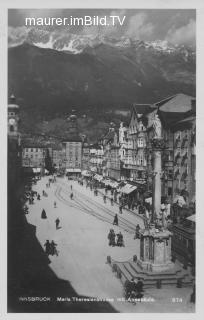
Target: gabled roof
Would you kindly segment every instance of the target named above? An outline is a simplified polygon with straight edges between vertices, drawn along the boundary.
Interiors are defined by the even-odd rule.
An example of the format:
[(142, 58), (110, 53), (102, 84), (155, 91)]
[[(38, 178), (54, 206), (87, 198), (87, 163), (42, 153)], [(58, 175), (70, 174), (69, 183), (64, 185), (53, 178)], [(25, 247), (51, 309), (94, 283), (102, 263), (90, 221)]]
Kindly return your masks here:
[(192, 102), (195, 101), (195, 97), (190, 96), (182, 93), (178, 93), (180, 94), (177, 94), (155, 103), (155, 106), (159, 108), (160, 111), (162, 111), (174, 113), (181, 113), (186, 112), (192, 110)]
[(135, 104), (137, 103), (133, 104), (133, 111), (137, 114), (143, 114), (143, 115), (148, 113), (152, 111), (156, 108), (154, 105), (146, 104)]

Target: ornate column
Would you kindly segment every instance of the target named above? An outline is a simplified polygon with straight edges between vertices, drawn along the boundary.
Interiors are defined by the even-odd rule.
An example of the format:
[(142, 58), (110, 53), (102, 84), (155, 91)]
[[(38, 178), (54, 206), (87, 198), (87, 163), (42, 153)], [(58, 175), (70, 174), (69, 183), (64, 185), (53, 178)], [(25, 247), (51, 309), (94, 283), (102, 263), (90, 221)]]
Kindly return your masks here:
[(151, 142), (153, 151), (154, 162), (153, 173), (153, 206), (152, 221), (151, 221), (154, 225), (155, 220), (159, 217), (161, 206), (161, 171), (162, 166), (161, 161), (161, 153), (164, 147), (164, 140), (161, 138), (155, 137), (157, 138), (153, 138)]

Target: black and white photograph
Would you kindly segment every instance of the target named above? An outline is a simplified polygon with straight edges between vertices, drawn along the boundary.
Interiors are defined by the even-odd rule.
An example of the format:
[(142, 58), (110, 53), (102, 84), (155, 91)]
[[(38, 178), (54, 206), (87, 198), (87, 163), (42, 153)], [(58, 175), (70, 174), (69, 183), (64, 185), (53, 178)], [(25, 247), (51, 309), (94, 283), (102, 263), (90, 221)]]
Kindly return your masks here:
[(160, 8), (126, 8), (124, 3), (122, 8), (49, 8), (15, 8), (15, 3), (8, 10), (7, 66), (8, 70), (7, 117), (7, 313), (195, 313), (196, 309), (196, 92), (196, 9)]

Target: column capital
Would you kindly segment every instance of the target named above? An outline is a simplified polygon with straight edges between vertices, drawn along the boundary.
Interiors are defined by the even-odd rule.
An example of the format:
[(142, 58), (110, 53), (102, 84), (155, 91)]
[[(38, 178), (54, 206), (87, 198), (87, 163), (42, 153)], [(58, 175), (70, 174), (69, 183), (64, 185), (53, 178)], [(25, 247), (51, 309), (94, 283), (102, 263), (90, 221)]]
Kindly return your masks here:
[(153, 138), (152, 140), (151, 138), (151, 143), (153, 150), (160, 151), (164, 149), (165, 147), (165, 143), (163, 138)]

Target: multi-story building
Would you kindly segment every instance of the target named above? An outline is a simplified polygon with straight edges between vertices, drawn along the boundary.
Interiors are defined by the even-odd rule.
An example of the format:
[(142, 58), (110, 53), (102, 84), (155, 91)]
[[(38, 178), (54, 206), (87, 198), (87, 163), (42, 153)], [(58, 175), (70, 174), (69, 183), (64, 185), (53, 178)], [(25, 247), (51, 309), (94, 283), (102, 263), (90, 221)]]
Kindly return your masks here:
[(154, 128), (150, 125), (149, 125), (152, 114), (156, 112), (161, 121), (162, 129), (163, 146), (162, 153), (162, 174), (161, 178), (162, 182), (162, 196), (166, 198), (172, 203), (177, 195), (185, 195), (187, 203), (195, 198), (195, 120), (195, 98), (182, 94), (178, 94), (159, 102), (154, 105), (157, 109), (149, 113), (147, 113), (145, 117), (149, 127), (148, 130), (147, 142), (148, 184), (151, 188), (152, 182), (152, 174), (153, 156), (151, 142), (153, 135)]
[(70, 126), (65, 139), (62, 143), (63, 147), (63, 151), (65, 155), (64, 165), (66, 170), (67, 174), (72, 175), (77, 175), (81, 173), (82, 161), (82, 140), (80, 136), (79, 135), (76, 115), (74, 113), (69, 118), (70, 122)]
[(54, 146), (52, 149), (52, 163), (54, 168), (58, 169), (63, 168), (64, 163), (65, 159), (65, 153), (61, 146)]
[(90, 158), (90, 147), (87, 141), (87, 139), (84, 135), (83, 139), (82, 148), (82, 170), (89, 170), (90, 168), (90, 162), (89, 164)]
[(195, 114), (188, 115), (188, 113), (184, 119), (177, 122), (172, 128), (173, 133), (174, 137), (174, 148), (173, 152), (174, 164), (173, 194), (173, 195), (180, 194), (184, 196), (187, 203), (195, 201), (195, 192), (196, 178), (195, 174), (196, 170), (195, 165), (196, 165), (195, 142), (195, 133), (196, 119)]
[(103, 167), (103, 176), (109, 177), (118, 180), (120, 180), (120, 155), (119, 150), (118, 135), (115, 129), (116, 128), (110, 127), (102, 139), (102, 143), (104, 148)]
[(28, 144), (24, 143), (22, 150), (22, 167), (41, 168), (41, 169), (45, 167), (45, 161), (46, 151), (45, 147), (40, 145), (34, 144)]
[(124, 167), (129, 170), (129, 178), (139, 184), (143, 184), (146, 183), (148, 167), (148, 139), (147, 126), (146, 115), (151, 112), (155, 109), (153, 106), (145, 104), (134, 104), (129, 125), (129, 137), (128, 135), (129, 144), (126, 151), (128, 158), (124, 163)]
[(90, 145), (89, 154), (89, 167), (92, 172), (97, 172), (98, 174), (102, 174), (102, 170), (103, 160), (104, 153), (103, 146), (99, 144), (95, 143), (97, 144)]
[(17, 186), (20, 182), (21, 174), (21, 139), (19, 131), (19, 106), (16, 104), (16, 100), (13, 94), (9, 99), (8, 110), (8, 188), (17, 188)]

